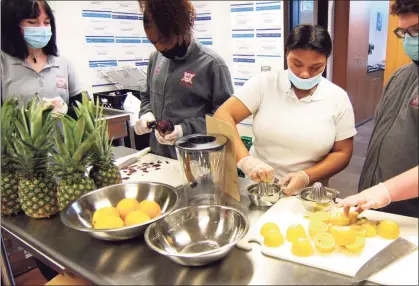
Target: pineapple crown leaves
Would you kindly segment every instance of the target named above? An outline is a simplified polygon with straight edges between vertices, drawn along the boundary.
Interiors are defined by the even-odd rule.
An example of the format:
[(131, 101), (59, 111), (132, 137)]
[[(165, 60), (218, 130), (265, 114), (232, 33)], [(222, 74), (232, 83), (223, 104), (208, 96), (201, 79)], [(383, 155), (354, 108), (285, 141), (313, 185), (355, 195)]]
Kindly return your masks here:
[(36, 97), (35, 97), (29, 101), (26, 107), (23, 105), (17, 109), (17, 114), (13, 124), (15, 128), (15, 132), (10, 149), (14, 164), (18, 171), (23, 175), (37, 174), (38, 171), (47, 169), (48, 155), (54, 145), (52, 138), (52, 135), (56, 121), (51, 115), (54, 107), (50, 104), (43, 103)]
[(83, 117), (76, 120), (66, 115), (59, 118), (62, 126), (62, 133), (57, 126), (54, 138), (56, 149), (53, 155), (53, 168), (59, 176), (67, 176), (74, 172), (86, 172), (86, 168), (92, 161), (92, 155), (91, 148), (95, 141), (95, 137), (100, 133), (100, 128), (94, 128), (91, 133), (87, 133), (87, 128), (86, 119)]
[(11, 139), (14, 135), (15, 129), (15, 125), (12, 123), (16, 120), (17, 116), (18, 99), (13, 97), (6, 100), (1, 108), (1, 166), (6, 169), (10, 167), (11, 168), (11, 164), (12, 160), (10, 152), (12, 152), (11, 147)]
[(87, 94), (83, 92), (82, 98), (82, 102), (77, 102), (77, 107), (74, 108), (78, 118), (85, 118), (86, 122), (86, 129), (88, 133), (91, 133), (95, 128), (99, 128), (100, 130), (92, 147), (93, 165), (103, 165), (105, 166), (114, 163), (112, 142), (109, 138), (107, 121), (103, 117), (104, 106), (100, 103), (98, 98), (95, 104), (89, 100)]

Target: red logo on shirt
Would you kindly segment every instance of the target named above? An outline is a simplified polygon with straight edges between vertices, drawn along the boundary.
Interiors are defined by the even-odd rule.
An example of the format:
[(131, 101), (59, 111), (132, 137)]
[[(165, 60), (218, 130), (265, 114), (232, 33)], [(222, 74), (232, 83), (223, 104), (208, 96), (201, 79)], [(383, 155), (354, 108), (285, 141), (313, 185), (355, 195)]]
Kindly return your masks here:
[(410, 103), (411, 106), (415, 107), (419, 107), (419, 98), (417, 95), (417, 97), (413, 99)]
[(155, 68), (154, 73), (154, 74), (159, 75), (161, 73), (161, 69), (159, 66)]
[(56, 88), (65, 89), (67, 89), (67, 81), (65, 77), (63, 76), (58, 76), (57, 74), (56, 79)]
[(181, 83), (188, 85), (192, 86), (191, 85), (193, 84), (192, 79), (194, 78), (195, 74), (196, 73), (186, 72), (185, 70), (184, 75), (185, 76), (181, 79)]

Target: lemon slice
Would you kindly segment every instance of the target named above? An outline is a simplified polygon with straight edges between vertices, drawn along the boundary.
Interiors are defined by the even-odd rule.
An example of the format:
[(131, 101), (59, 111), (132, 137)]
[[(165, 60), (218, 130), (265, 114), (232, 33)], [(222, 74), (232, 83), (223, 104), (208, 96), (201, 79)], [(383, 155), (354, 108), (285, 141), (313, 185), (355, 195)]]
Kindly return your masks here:
[(326, 223), (326, 224), (329, 223), (330, 218), (330, 214), (329, 212), (319, 211), (314, 213), (313, 213), (307, 218), (311, 221), (318, 221)]
[(314, 243), (316, 248), (319, 252), (326, 253), (333, 251), (333, 250), (335, 247), (336, 243), (334, 238), (331, 234), (324, 232), (322, 233), (318, 233), (314, 238)]
[(360, 225), (352, 225), (349, 227), (355, 231), (357, 236), (367, 237), (367, 229), (364, 227)]
[(311, 237), (315, 237), (318, 233), (327, 232), (328, 228), (328, 226), (326, 223), (318, 221), (312, 221), (309, 223), (308, 230), (309, 228), (309, 233)]
[(271, 231), (264, 236), (264, 245), (268, 247), (277, 247), (281, 246), (284, 242), (284, 239), (281, 233), (278, 231), (272, 230), (274, 231)]
[(269, 232), (273, 231), (275, 231), (279, 232), (280, 230), (277, 224), (276, 224), (272, 222), (268, 222), (263, 225), (260, 231), (260, 233), (264, 238)]
[(332, 214), (330, 218), (330, 222), (332, 225), (339, 226), (346, 226), (350, 225), (350, 218), (346, 216), (345, 216), (343, 212), (339, 212)]
[(360, 236), (357, 236), (354, 243), (346, 245), (345, 244), (345, 248), (349, 250), (351, 252), (355, 253), (359, 253), (364, 249), (365, 245), (365, 238)]

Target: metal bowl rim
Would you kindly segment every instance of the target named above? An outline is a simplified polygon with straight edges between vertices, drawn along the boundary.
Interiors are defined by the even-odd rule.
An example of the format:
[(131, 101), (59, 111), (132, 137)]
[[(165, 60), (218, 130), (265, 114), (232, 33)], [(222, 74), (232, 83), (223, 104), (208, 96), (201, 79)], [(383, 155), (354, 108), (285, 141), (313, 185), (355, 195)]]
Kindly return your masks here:
[(283, 194), (283, 188), (280, 186), (276, 184), (271, 184), (271, 186), (276, 186), (279, 190), (280, 191), (273, 193), (275, 194), (269, 195), (264, 195), (252, 194), (249, 190), (250, 188), (255, 186), (259, 184), (260, 183), (256, 183), (254, 184), (249, 185), (245, 188), (248, 196), (266, 197), (270, 197), (279, 194), (279, 195)]
[[(329, 203), (334, 201), (340, 193), (337, 189), (326, 187), (325, 188), (325, 189), (333, 192), (335, 197), (329, 200), (324, 201), (324, 203)], [(299, 192), (297, 196), (302, 200), (308, 202), (318, 203), (317, 201), (311, 200), (301, 196), (301, 193), (305, 191), (306, 191), (312, 187), (306, 187)]]
[[(119, 232), (119, 231), (138, 228), (153, 223), (162, 218), (168, 215), (175, 210), (178, 206), (180, 202), (179, 196), (176, 191), (176, 188), (172, 186), (163, 183), (153, 182), (137, 181), (139, 182), (131, 182), (116, 184), (104, 187), (90, 192), (83, 195), (76, 200), (72, 201), (65, 209), (60, 212), (60, 218), (62, 223), (70, 228), (85, 232), (94, 233), (102, 232), (109, 233)], [(137, 185), (142, 183), (152, 185), (161, 185), (166, 187), (170, 189), (174, 193), (176, 197), (174, 205), (165, 212), (165, 213), (146, 222), (141, 224), (129, 226), (125, 226), (121, 228), (111, 229), (97, 229), (85, 227), (79, 227), (69, 223), (67, 218), (64, 215), (71, 206), (83, 198), (94, 193), (103, 191), (104, 189), (116, 186), (125, 185), (133, 185), (133, 184)]]
[(249, 229), (249, 221), (246, 215), (241, 211), (235, 208), (226, 206), (214, 205), (201, 205), (199, 206), (188, 206), (180, 208), (169, 214), (171, 215), (186, 209), (191, 208), (200, 208), (217, 207), (221, 209), (234, 211), (240, 215), (245, 221), (245, 228), (241, 235), (239, 236), (233, 241), (221, 247), (216, 249), (203, 252), (193, 253), (188, 254), (172, 253), (167, 252), (157, 248), (149, 239), (151, 229), (159, 222), (155, 222), (149, 225), (146, 230), (144, 236), (146, 242), (149, 247), (155, 251), (161, 254), (166, 256), (188, 258), (194, 258), (202, 256), (205, 256), (220, 252), (232, 247), (241, 239), (246, 235)]

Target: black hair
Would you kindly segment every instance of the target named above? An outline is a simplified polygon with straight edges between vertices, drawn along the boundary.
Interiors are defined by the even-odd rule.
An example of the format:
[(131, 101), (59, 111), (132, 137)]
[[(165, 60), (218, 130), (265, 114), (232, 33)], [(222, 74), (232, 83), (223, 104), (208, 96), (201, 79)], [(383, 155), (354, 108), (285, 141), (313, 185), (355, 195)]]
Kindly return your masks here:
[(53, 13), (47, 2), (43, 0), (1, 0), (1, 50), (9, 55), (23, 60), (27, 58), (29, 54), (27, 45), (21, 32), (20, 24), (22, 20), (30, 18), (37, 18), (40, 14), (40, 5), (42, 5), (46, 13), (50, 19), (50, 23), (52, 35), (50, 40), (47, 45), (43, 48), (43, 52), (48, 55), (58, 56), (58, 51), (56, 43), (56, 27)]
[(419, 1), (417, 0), (395, 0), (391, 7), (391, 13), (394, 15), (408, 14), (411, 13), (419, 14)]
[(325, 55), (327, 59), (331, 55), (332, 49), (332, 41), (330, 36), (327, 30), (321, 26), (317, 25), (305, 24), (296, 26), (289, 35), (285, 45), (286, 54), (295, 49), (305, 49), (312, 50)]
[[(191, 32), (193, 27), (196, 14), (194, 7), (190, 0), (139, 0), (141, 9), (144, 13), (144, 28), (147, 28), (152, 21), (156, 24), (157, 28), (164, 38), (169, 38), (174, 35), (183, 35)], [(151, 20), (147, 13), (151, 14)]]

